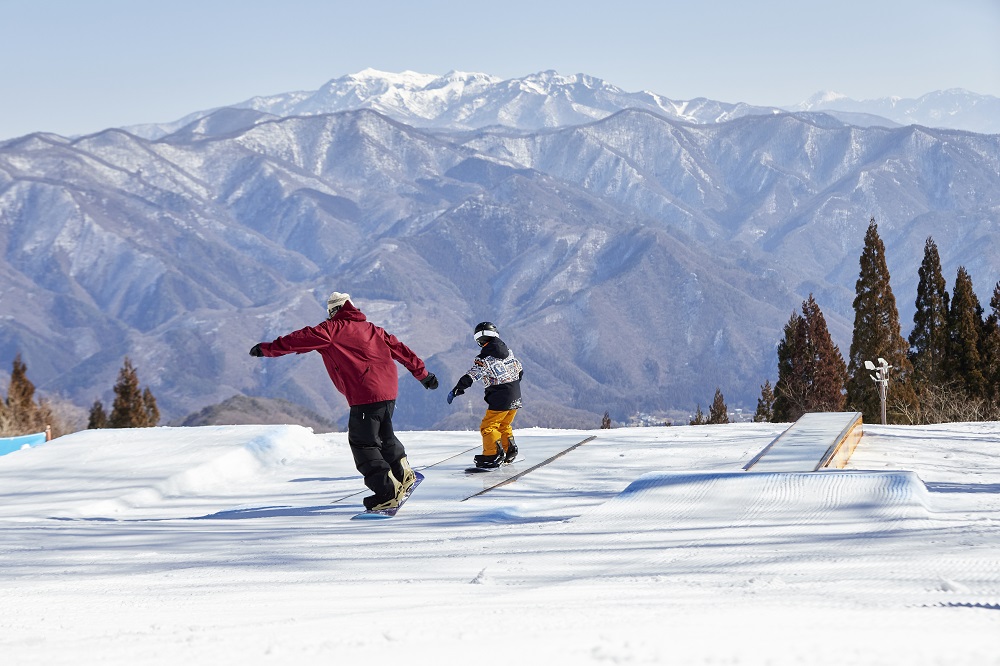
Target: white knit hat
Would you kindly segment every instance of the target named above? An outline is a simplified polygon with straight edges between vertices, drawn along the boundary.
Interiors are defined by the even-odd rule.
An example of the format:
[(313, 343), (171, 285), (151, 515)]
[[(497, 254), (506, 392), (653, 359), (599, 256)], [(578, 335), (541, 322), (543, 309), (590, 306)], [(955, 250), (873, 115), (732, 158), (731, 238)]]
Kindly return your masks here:
[(342, 293), (334, 291), (329, 296), (327, 304), (328, 313), (331, 317), (350, 299), (350, 295), (346, 293)]

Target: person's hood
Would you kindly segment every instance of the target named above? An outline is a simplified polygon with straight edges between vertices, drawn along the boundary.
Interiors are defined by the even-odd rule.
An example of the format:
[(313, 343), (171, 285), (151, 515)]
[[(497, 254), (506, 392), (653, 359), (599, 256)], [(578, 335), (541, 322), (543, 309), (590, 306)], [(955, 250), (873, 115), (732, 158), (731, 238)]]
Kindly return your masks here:
[(365, 314), (355, 307), (352, 302), (347, 300), (331, 320), (334, 321), (342, 320), (351, 321), (366, 321), (366, 317)]
[(509, 357), (510, 351), (506, 344), (499, 338), (492, 338), (488, 344), (484, 347), (482, 349), (480, 356), (491, 356), (495, 358), (503, 359)]

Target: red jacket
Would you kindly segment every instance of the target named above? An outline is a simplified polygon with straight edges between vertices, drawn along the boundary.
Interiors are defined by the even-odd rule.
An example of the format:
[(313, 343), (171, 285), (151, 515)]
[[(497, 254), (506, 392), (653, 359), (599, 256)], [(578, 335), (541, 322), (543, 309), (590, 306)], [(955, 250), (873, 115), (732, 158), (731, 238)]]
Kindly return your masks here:
[(396, 399), (398, 392), (398, 376), (394, 361), (398, 361), (419, 381), (429, 374), (422, 360), (408, 347), (383, 329), (367, 321), (366, 316), (348, 300), (335, 316), (316, 326), (307, 327), (277, 338), (273, 342), (259, 344), (264, 357), (276, 357), (291, 353), (304, 353), (317, 350), (322, 356), (328, 373), (335, 386), (346, 398), (350, 406), (361, 405)]

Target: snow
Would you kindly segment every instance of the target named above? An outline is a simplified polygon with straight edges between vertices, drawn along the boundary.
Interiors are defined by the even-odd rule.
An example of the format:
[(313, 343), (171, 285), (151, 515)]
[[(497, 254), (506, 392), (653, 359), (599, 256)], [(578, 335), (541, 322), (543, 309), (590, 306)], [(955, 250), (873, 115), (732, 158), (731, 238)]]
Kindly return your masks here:
[[(317, 435), (300, 426), (231, 426), (85, 431), (0, 457), (0, 653), (5, 664), (357, 664), (392, 660), (416, 664), (622, 664), (1000, 664), (1000, 423), (910, 427), (869, 425), (846, 471), (745, 473), (741, 468), (784, 429), (779, 423), (586, 431), (526, 429), (515, 432), (524, 461), (499, 472), (468, 477), (463, 471), (480, 445), (477, 432), (400, 432), (412, 462), (427, 478), (396, 518), (384, 521), (351, 521), (365, 492), (343, 433)], [(505, 477), (543, 462), (593, 434), (596, 438), (499, 488), (471, 497)]]
[[(358, 72), (342, 77), (341, 81), (359, 82), (377, 89), (389, 89), (396, 88), (407, 91), (422, 89), (439, 78), (438, 76), (421, 73), (408, 70), (398, 73), (382, 71), (374, 68), (366, 68)], [(328, 82), (328, 86), (334, 84), (337, 80)]]

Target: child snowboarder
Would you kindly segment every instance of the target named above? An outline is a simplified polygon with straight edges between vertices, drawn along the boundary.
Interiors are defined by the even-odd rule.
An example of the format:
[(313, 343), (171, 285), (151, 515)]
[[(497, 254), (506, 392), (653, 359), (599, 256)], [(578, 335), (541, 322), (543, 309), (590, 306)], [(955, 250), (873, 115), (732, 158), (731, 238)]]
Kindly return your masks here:
[(364, 477), (364, 484), (375, 493), (362, 501), (367, 510), (394, 508), (416, 480), (407, 460), (405, 449), (393, 432), (392, 417), (398, 392), (398, 377), (394, 361), (399, 361), (426, 389), (437, 389), (438, 381), (434, 374), (428, 372), (422, 360), (394, 336), (368, 321), (363, 313), (351, 303), (349, 294), (333, 292), (327, 302), (328, 319), (316, 326), (306, 327), (269, 342), (258, 343), (249, 351), (252, 357), (275, 357), (293, 353), (320, 352), (333, 385), (346, 397), (350, 408), (348, 427), (348, 441), (358, 470)]
[(482, 350), (475, 360), (471, 369), (459, 379), (456, 385), (448, 394), (447, 401), (450, 405), (455, 397), (462, 394), (477, 380), (482, 380), (485, 385), (485, 401), (489, 405), (480, 427), (483, 443), (483, 453), (474, 457), (476, 468), (494, 468), (514, 460), (518, 452), (513, 436), (512, 423), (521, 404), (520, 381), (523, 375), (523, 366), (499, 336), (496, 326), (490, 322), (482, 322), (475, 327), (474, 338)]

